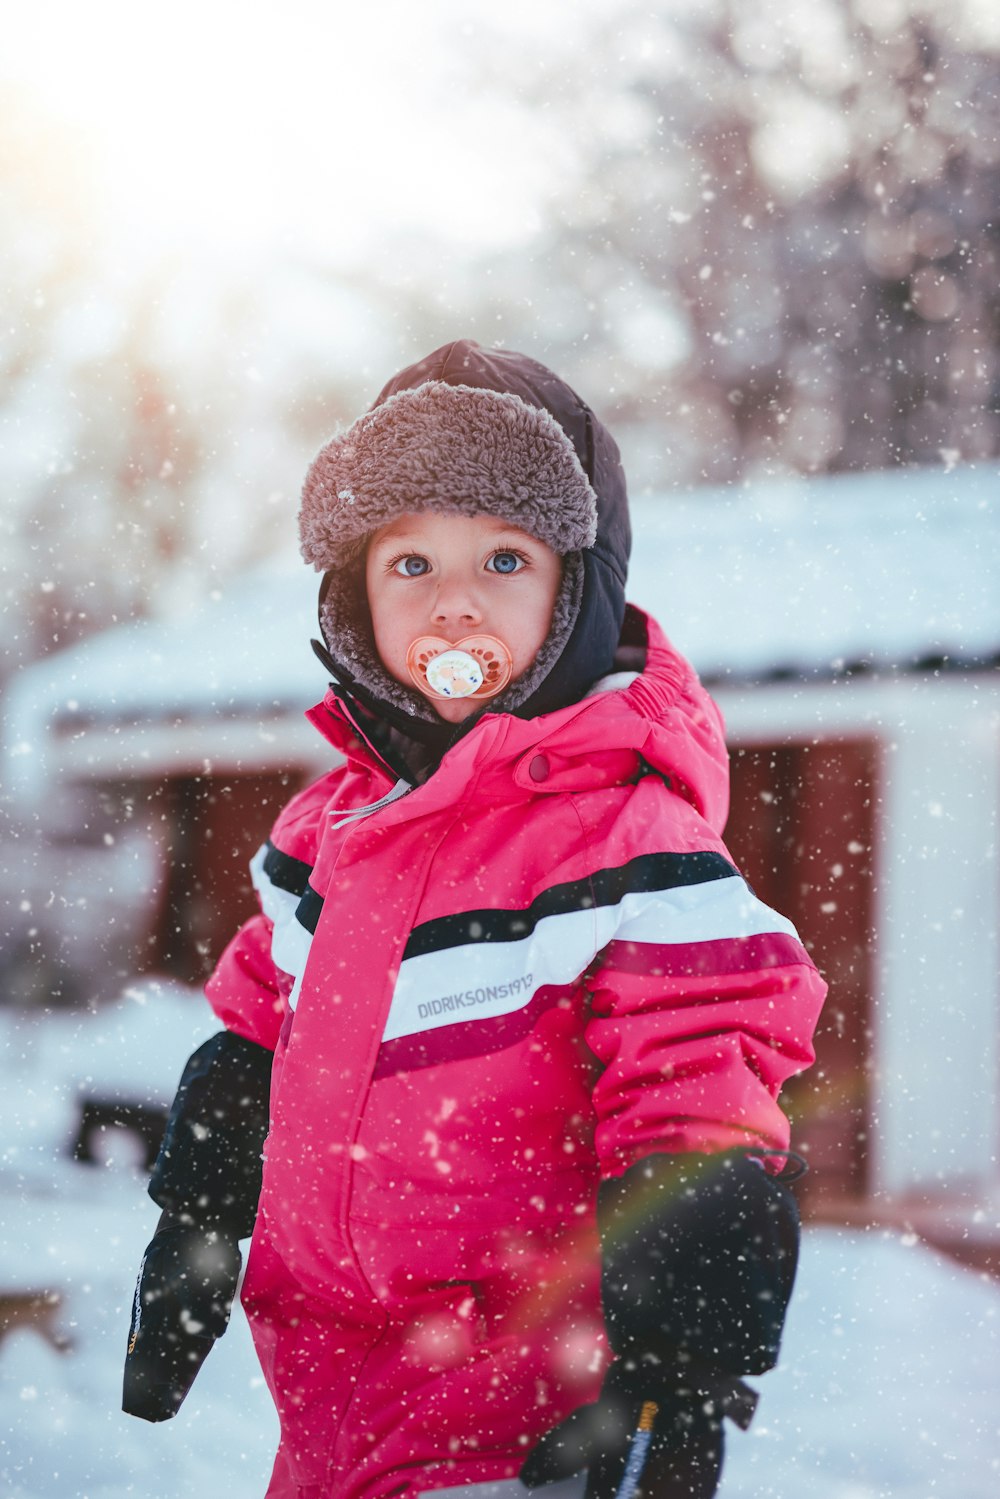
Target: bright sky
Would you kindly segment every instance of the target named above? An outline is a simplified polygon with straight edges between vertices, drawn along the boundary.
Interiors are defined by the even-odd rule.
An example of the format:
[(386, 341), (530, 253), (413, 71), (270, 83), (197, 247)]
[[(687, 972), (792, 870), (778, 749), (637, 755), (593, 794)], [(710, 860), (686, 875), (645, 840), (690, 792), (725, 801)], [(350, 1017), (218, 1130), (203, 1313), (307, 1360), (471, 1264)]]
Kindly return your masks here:
[[(502, 245), (532, 234), (536, 196), (550, 169), (518, 110), (479, 102), (466, 75), (476, 8), (450, 0), (425, 5), (396, 0), (345, 5), (333, 0), (286, 0), (281, 5), (215, 0), (151, 8), (131, 0), (93, 0), (86, 5), (35, 0), (10, 10), (5, 18), (0, 74), (69, 125), (90, 159), (97, 218), (121, 253), (140, 256), (207, 245), (232, 253), (273, 244), (321, 252), (327, 262), (353, 257), (370, 236), (398, 235), (414, 224), (437, 227), (453, 243)], [(539, 26), (538, 9), (516, 0), (506, 14), (527, 47)], [(561, 3), (550, 11), (550, 23), (569, 16)]]
[[(138, 265), (171, 255), (257, 262), (275, 250), (298, 251), (332, 268), (360, 260), (372, 244), (396, 250), (404, 266), (412, 229), (431, 229), (453, 251), (530, 242), (538, 227), (538, 206), (552, 182), (570, 180), (572, 143), (560, 138), (556, 111), (519, 108), (518, 79), (538, 79), (537, 56), (582, 51), (598, 111), (609, 79), (626, 59), (588, 48), (588, 16), (607, 13), (607, 0), (508, 0), (489, 6), (454, 0), (179, 0), (165, 9), (123, 0), (35, 0), (7, 8), (0, 50), (0, 83), (11, 80), (45, 113), (60, 119), (83, 159), (83, 194), (107, 255)], [(762, 134), (761, 147), (788, 172), (799, 157), (807, 179), (817, 166), (816, 141), (824, 141), (833, 162), (844, 154), (837, 120), (815, 100), (793, 99)], [(782, 38), (791, 20), (814, 14), (810, 0), (761, 0), (761, 37)], [(961, 0), (958, 8), (977, 16), (980, 29), (997, 16), (996, 0)], [(486, 90), (481, 76), (500, 46), (502, 88)], [(712, 0), (669, 0), (668, 12), (711, 5)], [(65, 171), (79, 190), (81, 169), (67, 149)], [(902, 0), (870, 0), (890, 10)]]

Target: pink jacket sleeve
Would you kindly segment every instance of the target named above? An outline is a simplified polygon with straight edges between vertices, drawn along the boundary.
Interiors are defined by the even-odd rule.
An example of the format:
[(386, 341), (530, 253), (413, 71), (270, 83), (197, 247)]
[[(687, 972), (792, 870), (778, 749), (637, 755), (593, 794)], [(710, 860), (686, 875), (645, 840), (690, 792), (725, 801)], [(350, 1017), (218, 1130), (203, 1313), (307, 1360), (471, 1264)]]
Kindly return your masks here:
[(215, 1013), (228, 1029), (271, 1050), (275, 1049), (288, 1007), (287, 1003), (293, 980), (275, 966), (271, 956), (272, 922), (260, 913), (243, 925), (227, 947), (206, 986), (206, 994)]
[(742, 1145), (782, 1151), (789, 1149), (789, 1124), (776, 1099), (784, 1082), (814, 1061), (811, 1040), (827, 987), (787, 923), (776, 917), (780, 930), (674, 946), (618, 939), (605, 948), (591, 977), (592, 1009), (585, 1039), (604, 1067), (593, 1092), (597, 1122), (596, 1143), (604, 1175), (617, 1176), (649, 1153), (714, 1152)]

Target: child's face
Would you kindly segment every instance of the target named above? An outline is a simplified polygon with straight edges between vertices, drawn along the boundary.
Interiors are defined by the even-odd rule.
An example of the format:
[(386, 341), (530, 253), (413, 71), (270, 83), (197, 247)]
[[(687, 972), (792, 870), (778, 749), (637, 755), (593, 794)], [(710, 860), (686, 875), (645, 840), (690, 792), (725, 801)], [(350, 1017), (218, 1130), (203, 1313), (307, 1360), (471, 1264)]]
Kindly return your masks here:
[[(472, 517), (427, 512), (405, 515), (376, 533), (367, 547), (366, 585), (377, 650), (384, 666), (401, 684), (414, 685), (407, 668), (407, 650), (417, 637), (434, 634), (453, 644), (476, 632), (498, 637), (511, 653), (514, 680), (530, 666), (549, 632), (562, 574), (562, 560), (548, 545), (507, 522), (488, 515)], [(481, 702), (458, 698), (432, 701), (436, 712), (448, 722), (460, 722), (480, 709)]]

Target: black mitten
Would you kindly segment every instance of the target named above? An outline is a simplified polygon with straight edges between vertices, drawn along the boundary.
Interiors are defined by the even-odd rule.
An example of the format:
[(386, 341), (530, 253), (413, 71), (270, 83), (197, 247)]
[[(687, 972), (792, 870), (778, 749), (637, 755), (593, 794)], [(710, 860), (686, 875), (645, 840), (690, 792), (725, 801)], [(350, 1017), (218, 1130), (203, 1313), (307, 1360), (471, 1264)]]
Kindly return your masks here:
[(588, 1470), (587, 1499), (616, 1499), (628, 1470), (636, 1483), (624, 1491), (641, 1499), (710, 1499), (716, 1492), (723, 1456), (723, 1420), (727, 1415), (744, 1428), (749, 1424), (757, 1398), (738, 1376), (768, 1370), (775, 1362), (797, 1262), (799, 1231), (797, 1207), (789, 1189), (743, 1153), (723, 1156), (654, 1156), (640, 1162), (622, 1177), (602, 1184), (598, 1206), (603, 1258), (602, 1289), (607, 1334), (615, 1357), (596, 1404), (580, 1409), (542, 1439), (522, 1469), (521, 1478), (530, 1488)]
[(130, 1414), (156, 1423), (175, 1415), (216, 1339), (226, 1330), (242, 1259), (235, 1240), (219, 1230), (196, 1227), (165, 1213), (141, 1263), (133, 1304), (133, 1318), (124, 1374), (123, 1409)]
[(240, 1239), (252, 1234), (261, 1187), (263, 1147), (268, 1130), (270, 1081), (273, 1055), (267, 1048), (229, 1031), (218, 1032), (193, 1053), (184, 1069), (149, 1185), (149, 1194), (158, 1205), (207, 1227), (224, 1225)]
[(141, 1264), (136, 1288), (124, 1377), (123, 1410), (149, 1421), (163, 1421), (176, 1413), (211, 1347), (227, 1326), (241, 1263), (238, 1241), (252, 1232), (261, 1185), (261, 1156), (267, 1127), (272, 1052), (229, 1031), (212, 1037), (191, 1056), (183, 1074), (150, 1183), (149, 1193), (165, 1211)]

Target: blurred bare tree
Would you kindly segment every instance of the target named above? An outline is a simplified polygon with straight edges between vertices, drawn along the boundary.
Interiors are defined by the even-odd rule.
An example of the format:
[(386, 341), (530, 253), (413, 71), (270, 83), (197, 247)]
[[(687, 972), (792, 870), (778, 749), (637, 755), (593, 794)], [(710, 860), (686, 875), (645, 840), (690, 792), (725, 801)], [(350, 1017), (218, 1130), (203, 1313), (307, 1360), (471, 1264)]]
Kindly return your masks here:
[(729, 480), (753, 473), (850, 469), (992, 457), (1000, 450), (1000, 18), (959, 0), (947, 9), (908, 0), (781, 0), (756, 8), (731, 0), (708, 0), (700, 6), (616, 6), (583, 43), (517, 60), (492, 37), (481, 66), (499, 92), (517, 75), (521, 100), (548, 126), (539, 149), (551, 149), (554, 123), (568, 144), (568, 160), (547, 206), (545, 234), (533, 258), (503, 257), (492, 265), (493, 306), (510, 343), (532, 340), (591, 391), (614, 390), (603, 409), (628, 435), (644, 486)]
[(131, 265), (101, 246), (86, 192), (85, 145), (9, 88), (0, 97), (0, 250), (6, 313), (0, 333), (0, 459), (4, 496), (0, 591), (5, 628), (0, 681), (17, 665), (112, 622), (164, 605), (180, 609), (231, 574), (294, 543), (295, 487), (311, 452), (337, 421), (352, 417), (395, 366), (459, 335), (506, 342), (546, 357), (594, 401), (620, 434), (635, 490), (773, 474), (975, 459), (1000, 452), (1000, 13), (979, 0), (956, 0), (945, 10), (924, 0), (682, 0), (657, 8), (628, 0), (587, 9), (578, 27), (535, 33), (530, 50), (479, 14), (460, 30), (448, 105), (461, 129), (463, 100), (491, 90), (504, 109), (529, 112), (538, 154), (523, 166), (537, 189), (537, 217), (513, 247), (477, 260), (425, 235), (384, 236), (352, 273), (295, 258), (235, 268), (209, 258)]

